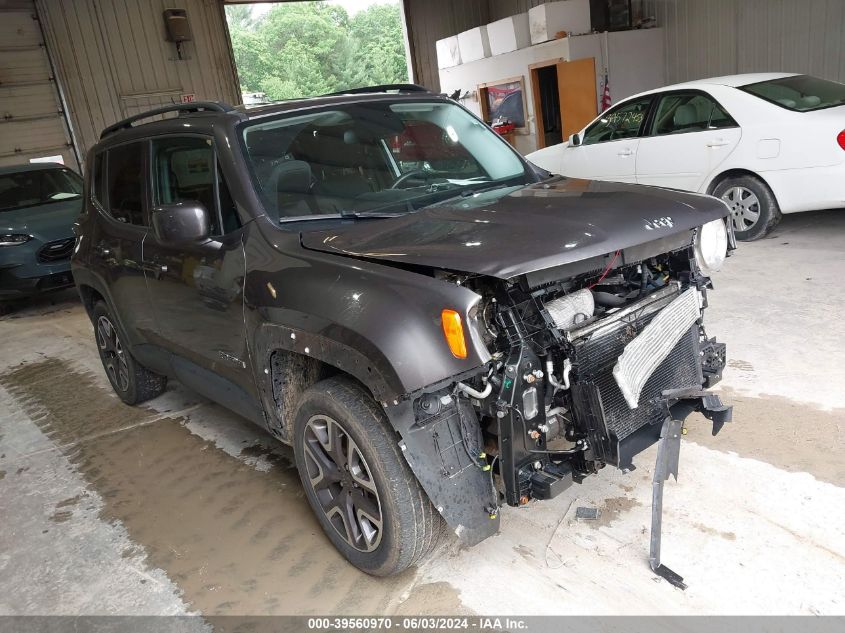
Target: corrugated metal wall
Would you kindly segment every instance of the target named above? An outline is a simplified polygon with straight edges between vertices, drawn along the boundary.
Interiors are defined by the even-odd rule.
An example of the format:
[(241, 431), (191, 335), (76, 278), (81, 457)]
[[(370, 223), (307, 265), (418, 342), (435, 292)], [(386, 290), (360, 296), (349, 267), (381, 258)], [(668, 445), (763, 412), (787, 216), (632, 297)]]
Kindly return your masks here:
[[(409, 26), (409, 35), (413, 60), (412, 60), (417, 82), (433, 90), (440, 90), (435, 44), (437, 40), (454, 35), (460, 32), (510, 16), (525, 12), (548, 0), (404, 0), (406, 19)], [(633, 11), (635, 15), (653, 16), (655, 12), (655, 3), (660, 0), (633, 0)]]
[(439, 76), (435, 46), (436, 41), (489, 22), (488, 0), (405, 0), (404, 10), (409, 29), (409, 37), (416, 83), (423, 85), (434, 91), (440, 91)]
[(807, 73), (838, 81), (845, 81), (845, 46), (842, 41), (845, 30), (845, 3), (841, 0), (650, 0), (654, 3), (658, 24), (665, 27), (665, 39), (668, 81), (675, 82), (725, 74), (774, 71)]
[(68, 167), (78, 168), (72, 148), (57, 87), (43, 40), (33, 0), (0, 0), (0, 165), (16, 165), (30, 160), (58, 156)]
[[(83, 155), (97, 140), (104, 127), (137, 112), (179, 101), (182, 94), (194, 94), (197, 100), (220, 100), (239, 104), (240, 98), (222, 5), (219, 0), (36, 0), (47, 34), (48, 43), (54, 52), (59, 76), (65, 89), (71, 118)], [(183, 8), (187, 10), (194, 40), (183, 44), (183, 59), (178, 60), (175, 45), (165, 40), (165, 29), (162, 13), (165, 8)]]
[[(671, 83), (725, 74), (772, 71), (799, 72), (845, 82), (845, 0), (634, 0), (634, 13), (656, 18), (658, 26), (664, 27), (667, 79)], [(544, 0), (468, 0), (464, 2), (450, 2), (443, 0), (405, 0), (412, 10), (408, 14), (412, 42), (417, 59), (418, 82), (439, 90), (434, 41), (467, 29), (528, 10)]]

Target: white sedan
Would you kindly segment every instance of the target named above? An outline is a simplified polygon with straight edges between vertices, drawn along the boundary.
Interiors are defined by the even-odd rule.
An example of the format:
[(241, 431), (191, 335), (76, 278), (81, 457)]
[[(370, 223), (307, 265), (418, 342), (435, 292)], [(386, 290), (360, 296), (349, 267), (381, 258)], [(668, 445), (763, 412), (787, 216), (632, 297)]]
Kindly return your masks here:
[(711, 194), (723, 199), (731, 209), (735, 233), (740, 240), (760, 239), (779, 222), (782, 213), (845, 207), (845, 85), (805, 75), (769, 73), (726, 76), (674, 85), (630, 97), (605, 112), (566, 142), (528, 154), (527, 159), (550, 172), (573, 177), (641, 183)]

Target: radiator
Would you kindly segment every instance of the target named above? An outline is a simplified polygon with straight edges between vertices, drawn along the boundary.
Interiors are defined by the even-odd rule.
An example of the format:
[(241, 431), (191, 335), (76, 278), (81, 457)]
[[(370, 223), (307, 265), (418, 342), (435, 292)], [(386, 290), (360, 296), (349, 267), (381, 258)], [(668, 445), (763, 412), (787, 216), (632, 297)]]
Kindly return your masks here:
[(575, 349), (573, 363), (577, 370), (578, 383), (592, 383), (597, 388), (604, 415), (604, 423), (612, 443), (620, 443), (645, 425), (660, 425), (667, 413), (658, 401), (664, 390), (692, 387), (700, 388), (703, 380), (699, 357), (699, 338), (697, 324), (690, 328), (649, 378), (641, 392), (638, 407), (633, 410), (629, 407), (612, 374), (613, 366), (626, 345), (634, 339), (657, 314), (680, 294), (678, 285), (672, 285), (602, 319), (570, 331), (567, 336)]

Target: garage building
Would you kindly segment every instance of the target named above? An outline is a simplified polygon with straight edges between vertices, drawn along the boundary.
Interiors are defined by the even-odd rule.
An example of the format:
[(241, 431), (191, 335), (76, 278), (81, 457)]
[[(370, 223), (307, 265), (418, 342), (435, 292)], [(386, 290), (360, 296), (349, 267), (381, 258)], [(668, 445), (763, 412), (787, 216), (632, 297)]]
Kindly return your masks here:
[[(0, 165), (59, 155), (67, 165), (77, 168), (105, 126), (142, 111), (181, 100), (219, 100), (237, 105), (241, 98), (223, 8), (225, 3), (215, 0), (117, 0), (111, 3), (92, 0), (3, 0), (0, 4), (3, 19), (0, 50), (0, 87), (2, 118), (0, 125)], [(722, 0), (707, 3), (688, 0), (645, 0), (629, 4), (632, 21), (635, 16), (660, 29), (658, 72), (668, 84), (709, 76), (772, 70), (806, 73), (839, 81), (845, 78), (841, 34), (845, 21), (845, 7), (837, 0), (790, 0), (772, 5), (765, 1)], [(537, 0), (402, 0), (413, 81), (438, 92), (441, 88), (436, 46), (437, 41), (513, 16), (543, 4)], [(192, 38), (178, 46), (169, 41), (163, 12), (168, 8), (184, 9)], [(607, 65), (614, 101), (631, 93), (623, 88), (629, 74), (627, 67), (614, 70), (612, 58)], [(645, 81), (631, 84), (642, 89), (656, 87)], [(601, 81), (603, 62), (600, 58), (595, 67)]]
[[(247, 0), (0, 0), (0, 377), (0, 633), (33, 630), (364, 630), (375, 622), (321, 620), (322, 616), (391, 616), (393, 629), (433, 628), (414, 616), (501, 616), (506, 630), (543, 631), (620, 626), (571, 615), (813, 616), (761, 621), (758, 630), (838, 632), (845, 609), (845, 318), (845, 172), (845, 0), (399, 0), (410, 83), (337, 98), (308, 111), (297, 101), (244, 111), (263, 95), (243, 92), (227, 14)], [(748, 124), (699, 84), (619, 101), (672, 84), (744, 72), (777, 82), (794, 73), (822, 78), (823, 89), (791, 99), (749, 94), (743, 78), (716, 84), (774, 120)], [(826, 162), (778, 169), (792, 194), (780, 205), (762, 176), (717, 161), (743, 141), (756, 161), (792, 158), (807, 138), (823, 150), (798, 152)], [(540, 163), (556, 149), (591, 150), (594, 165), (628, 161), (626, 177), (557, 171)], [(318, 495), (326, 482), (360, 502), (356, 535), (336, 499)], [(771, 214), (760, 233), (736, 237), (744, 211), (759, 214), (764, 202)], [(712, 627), (705, 617), (698, 622), (642, 619), (641, 630)], [(502, 464), (516, 445), (512, 429), (524, 429), (519, 464)], [(370, 424), (357, 446), (342, 417)], [(810, 114), (782, 138), (775, 124)], [(471, 619), (460, 628), (498, 629), (500, 625)], [(684, 579), (659, 564), (661, 516), (664, 558)], [(692, 401), (688, 423), (672, 416)], [(611, 408), (628, 426), (606, 424)], [(670, 476), (682, 442), (679, 477)], [(458, 489), (464, 475), (482, 484)], [(682, 144), (698, 137), (698, 155)], [(170, 105), (159, 117), (136, 116)], [(736, 631), (759, 626), (743, 617)]]

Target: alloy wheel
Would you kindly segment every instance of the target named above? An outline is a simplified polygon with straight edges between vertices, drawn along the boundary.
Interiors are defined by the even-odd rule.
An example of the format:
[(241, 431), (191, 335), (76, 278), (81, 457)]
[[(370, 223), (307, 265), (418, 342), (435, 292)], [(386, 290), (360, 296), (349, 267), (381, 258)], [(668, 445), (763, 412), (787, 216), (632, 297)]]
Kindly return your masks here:
[(100, 316), (97, 322), (97, 339), (103, 361), (104, 366), (112, 381), (120, 391), (125, 392), (129, 389), (129, 372), (126, 357), (118, 333), (108, 317)]
[(735, 186), (730, 188), (722, 194), (722, 200), (726, 202), (731, 210), (732, 223), (735, 231), (748, 231), (756, 224), (759, 219), (761, 209), (759, 200), (756, 194), (748, 188), (740, 186)]
[(305, 464), (310, 484), (325, 515), (335, 530), (351, 547), (363, 552), (370, 552), (376, 549), (381, 541), (382, 529), (382, 516), (380, 499), (371, 470), (358, 446), (349, 434), (336, 420), (324, 415), (316, 415), (307, 421), (303, 436)]

